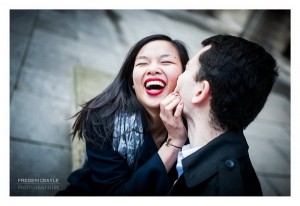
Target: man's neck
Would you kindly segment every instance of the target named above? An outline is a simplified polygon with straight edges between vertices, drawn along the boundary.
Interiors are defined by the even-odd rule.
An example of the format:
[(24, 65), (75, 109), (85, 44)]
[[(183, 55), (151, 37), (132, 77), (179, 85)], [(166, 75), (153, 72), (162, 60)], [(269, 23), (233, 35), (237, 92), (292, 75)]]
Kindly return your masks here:
[(223, 133), (225, 132), (223, 131), (217, 131), (213, 128), (211, 126), (207, 118), (199, 117), (197, 118), (189, 118), (187, 119), (188, 127), (188, 137), (192, 148), (205, 145)]

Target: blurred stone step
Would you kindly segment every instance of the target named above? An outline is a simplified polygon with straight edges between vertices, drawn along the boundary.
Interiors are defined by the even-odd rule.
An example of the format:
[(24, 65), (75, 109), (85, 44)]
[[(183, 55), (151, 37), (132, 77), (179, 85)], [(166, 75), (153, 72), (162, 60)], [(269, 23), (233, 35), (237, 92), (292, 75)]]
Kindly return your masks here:
[[(73, 68), (73, 83), (74, 105), (72, 108), (71, 114), (74, 114), (81, 109), (81, 105), (82, 105), (88, 101), (102, 92), (113, 80), (114, 76), (98, 70), (78, 65)], [(71, 145), (72, 151), (72, 170), (74, 170), (82, 167), (85, 157), (85, 144), (83, 140), (79, 140), (77, 136), (73, 141)], [(71, 119), (71, 125), (73, 125), (75, 118)]]

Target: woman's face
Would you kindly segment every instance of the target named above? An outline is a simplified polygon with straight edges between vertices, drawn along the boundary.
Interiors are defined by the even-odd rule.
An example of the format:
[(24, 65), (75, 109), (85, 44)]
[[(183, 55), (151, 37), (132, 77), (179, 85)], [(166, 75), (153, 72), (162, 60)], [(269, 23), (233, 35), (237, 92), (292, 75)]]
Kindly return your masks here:
[(136, 57), (134, 65), (133, 74), (133, 86), (138, 100), (147, 110), (149, 112), (159, 109), (160, 102), (170, 93), (174, 91), (178, 77), (183, 71), (181, 63), (179, 54), (176, 48), (170, 42), (162, 40), (155, 40), (144, 45)]

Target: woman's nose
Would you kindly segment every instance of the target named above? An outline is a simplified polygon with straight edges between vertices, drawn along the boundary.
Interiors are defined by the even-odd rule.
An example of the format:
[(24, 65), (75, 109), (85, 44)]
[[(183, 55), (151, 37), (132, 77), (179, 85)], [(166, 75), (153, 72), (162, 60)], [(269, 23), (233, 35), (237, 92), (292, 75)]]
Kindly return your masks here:
[(157, 64), (151, 64), (147, 72), (149, 74), (160, 74), (161, 72), (160, 66)]

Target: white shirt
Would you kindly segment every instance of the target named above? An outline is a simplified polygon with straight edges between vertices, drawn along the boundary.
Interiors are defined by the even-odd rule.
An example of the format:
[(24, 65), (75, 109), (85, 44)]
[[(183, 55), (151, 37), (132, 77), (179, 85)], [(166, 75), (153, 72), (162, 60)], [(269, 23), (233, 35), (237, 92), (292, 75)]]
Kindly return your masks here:
[(177, 162), (176, 168), (178, 173), (178, 179), (183, 172), (182, 159), (183, 159), (195, 152), (203, 146), (201, 146), (193, 148), (191, 148), (190, 144), (189, 144), (182, 146), (182, 151), (181, 151), (178, 153)]

